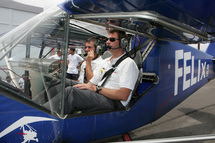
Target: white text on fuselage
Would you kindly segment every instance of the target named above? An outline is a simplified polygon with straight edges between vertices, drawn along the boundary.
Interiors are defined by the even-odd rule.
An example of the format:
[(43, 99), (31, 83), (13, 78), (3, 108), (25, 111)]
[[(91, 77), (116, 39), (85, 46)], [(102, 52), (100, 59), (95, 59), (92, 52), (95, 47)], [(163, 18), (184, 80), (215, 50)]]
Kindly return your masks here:
[[(175, 97), (178, 93), (178, 90), (179, 78), (183, 78), (183, 85), (182, 89), (183, 91), (187, 89), (191, 86), (192, 86), (202, 80), (203, 78), (208, 77), (209, 71), (209, 64), (205, 63), (207, 62), (202, 62), (199, 58), (198, 62), (199, 63), (195, 65), (194, 62), (194, 56), (191, 56), (191, 52), (184, 52), (184, 50), (176, 50), (175, 53), (175, 80), (174, 93)], [(194, 75), (195, 67), (196, 65), (198, 69), (197, 75), (196, 76)], [(182, 67), (179, 67), (179, 62), (180, 62), (183, 61)], [(190, 60), (191, 64), (189, 65), (187, 64)], [(190, 78), (186, 78), (188, 77), (188, 74)]]

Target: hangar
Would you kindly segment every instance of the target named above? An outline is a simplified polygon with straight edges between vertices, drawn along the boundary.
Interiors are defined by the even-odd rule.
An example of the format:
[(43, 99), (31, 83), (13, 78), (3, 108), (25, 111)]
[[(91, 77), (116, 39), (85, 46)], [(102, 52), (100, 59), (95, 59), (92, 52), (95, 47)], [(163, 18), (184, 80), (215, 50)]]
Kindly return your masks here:
[(1, 12), (0, 19), (0, 34), (6, 33), (7, 32), (11, 30), (25, 21), (31, 18), (44, 10), (42, 9), (44, 8), (32, 6), (19, 3), (12, 0), (1, 0), (0, 3), (0, 14)]

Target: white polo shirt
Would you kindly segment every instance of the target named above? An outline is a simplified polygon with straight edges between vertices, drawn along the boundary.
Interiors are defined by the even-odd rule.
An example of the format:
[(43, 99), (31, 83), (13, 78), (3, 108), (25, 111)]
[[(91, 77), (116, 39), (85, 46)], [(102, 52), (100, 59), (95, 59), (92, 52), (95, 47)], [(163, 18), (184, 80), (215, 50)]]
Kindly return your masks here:
[(67, 73), (72, 74), (78, 74), (78, 70), (77, 67), (80, 62), (84, 60), (82, 57), (76, 54), (72, 55), (71, 54), (69, 55), (68, 56), (67, 60), (69, 61), (68, 70), (67, 68)]
[[(95, 71), (96, 67), (100, 67), (103, 62), (103, 59), (100, 57), (102, 56), (98, 57), (97, 59), (91, 61), (91, 66), (94, 76), (96, 71), (96, 69)], [(86, 61), (84, 61), (81, 66), (81, 69), (78, 80), (79, 80), (80, 83), (84, 83), (85, 70), (86, 66)]]
[[(132, 91), (133, 90), (137, 80), (139, 72), (138, 68), (136, 64), (132, 59), (128, 57), (129, 58), (124, 59), (117, 67), (115, 70), (107, 80), (104, 86), (104, 88), (115, 89), (120, 89), (121, 87), (130, 89), (131, 91), (129, 96), (127, 100), (125, 101), (121, 101), (124, 107), (125, 106), (127, 105), (131, 97)], [(109, 70), (112, 66), (112, 65), (116, 63), (116, 61), (121, 57), (113, 59), (113, 61), (111, 64), (110, 59), (112, 57), (105, 59), (101, 67), (100, 68), (99, 66), (100, 70), (96, 70), (96, 73), (95, 73), (93, 78), (89, 81), (95, 85), (101, 85), (103, 81), (100, 81), (102, 78), (105, 72)]]

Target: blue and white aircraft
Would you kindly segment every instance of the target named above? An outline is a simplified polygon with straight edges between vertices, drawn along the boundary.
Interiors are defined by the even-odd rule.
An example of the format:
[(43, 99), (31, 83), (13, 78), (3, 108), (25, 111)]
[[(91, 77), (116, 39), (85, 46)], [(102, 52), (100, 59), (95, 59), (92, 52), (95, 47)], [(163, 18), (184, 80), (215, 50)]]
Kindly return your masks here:
[[(99, 0), (68, 0), (58, 5), (41, 13), (0, 37), (0, 75), (2, 79), (0, 82), (0, 142), (32, 143), (37, 142), (45, 143), (54, 142), (88, 142), (102, 139), (128, 132), (157, 120), (183, 101), (193, 93), (203, 86), (209, 81), (214, 78), (214, 64), (213, 57), (215, 56), (214, 47), (215, 38), (214, 1), (210, 0), (199, 0), (194, 3), (190, 0)], [(49, 88), (56, 84), (61, 84), (61, 89), (62, 99), (64, 95), (67, 51), (70, 46), (77, 47), (83, 46), (86, 39), (93, 36), (103, 37), (107, 37), (106, 27), (118, 29), (126, 32), (131, 36), (130, 45), (126, 50), (137, 63), (140, 70), (139, 78), (135, 92), (128, 106), (122, 110), (116, 110), (97, 112), (90, 112), (84, 113), (78, 111), (72, 114), (56, 113), (51, 110), (45, 108), (32, 100), (36, 96), (42, 92), (46, 91), (47, 99), (54, 93), (49, 93)], [(201, 43), (210, 43), (208, 50), (205, 52), (200, 51), (189, 46), (189, 44), (199, 44)], [(63, 56), (62, 60), (47, 59), (56, 49), (61, 49)], [(121, 23), (117, 25), (106, 24), (108, 19), (112, 19), (113, 24), (118, 19)], [(20, 77), (24, 82), (24, 87), (22, 89)], [(61, 109), (65, 108), (62, 100)]]

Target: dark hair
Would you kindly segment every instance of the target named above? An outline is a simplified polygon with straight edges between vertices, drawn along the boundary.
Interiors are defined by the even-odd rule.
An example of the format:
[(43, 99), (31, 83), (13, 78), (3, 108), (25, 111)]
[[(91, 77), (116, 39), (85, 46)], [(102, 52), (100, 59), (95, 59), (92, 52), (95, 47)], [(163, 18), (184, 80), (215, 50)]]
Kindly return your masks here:
[(61, 49), (58, 49), (57, 54), (61, 52)]
[(95, 38), (97, 37), (91, 37), (87, 39), (86, 42), (88, 43), (92, 41), (94, 42), (94, 47), (96, 48), (98, 45), (99, 44), (98, 39)]
[(127, 34), (123, 31), (118, 30), (114, 29), (110, 29), (108, 32), (109, 34), (116, 33), (114, 32), (118, 33), (118, 37), (120, 41), (123, 37), (124, 38), (128, 40), (128, 38)]
[(72, 47), (68, 48), (74, 52), (75, 50), (76, 49)]
[(128, 38), (127, 34), (123, 31), (118, 30), (114, 29), (111, 29), (111, 31), (110, 29), (108, 33), (110, 34), (114, 33), (118, 33), (119, 44), (120, 48), (126, 49), (124, 48), (128, 47)]

